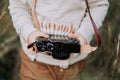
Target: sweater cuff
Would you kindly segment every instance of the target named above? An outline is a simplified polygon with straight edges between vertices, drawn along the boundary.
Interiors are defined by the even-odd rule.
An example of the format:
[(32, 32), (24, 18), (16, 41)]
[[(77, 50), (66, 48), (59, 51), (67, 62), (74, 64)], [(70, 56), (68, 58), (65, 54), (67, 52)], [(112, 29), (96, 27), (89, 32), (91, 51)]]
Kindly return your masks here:
[(32, 26), (33, 25), (27, 24), (21, 29), (21, 34), (26, 41), (27, 41), (28, 37), (30, 34), (31, 33), (36, 30), (38, 30)]
[(80, 33), (86, 40), (88, 44), (89, 44), (94, 34), (94, 32), (91, 28), (91, 31), (90, 31), (85, 28), (85, 24), (84, 26), (82, 25), (76, 32)]

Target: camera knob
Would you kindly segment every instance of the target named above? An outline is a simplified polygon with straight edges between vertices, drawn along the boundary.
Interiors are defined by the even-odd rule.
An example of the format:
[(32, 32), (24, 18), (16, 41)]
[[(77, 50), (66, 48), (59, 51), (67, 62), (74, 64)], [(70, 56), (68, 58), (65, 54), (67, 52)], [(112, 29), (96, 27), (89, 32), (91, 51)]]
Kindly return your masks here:
[(38, 50), (41, 51), (45, 51), (46, 49), (46, 47), (42, 41), (38, 40), (36, 44)]
[(42, 41), (37, 41), (36, 45), (38, 46), (36, 47), (41, 47), (43, 43)]
[(47, 45), (47, 50), (52, 51), (54, 50), (54, 44), (50, 42), (48, 42)]

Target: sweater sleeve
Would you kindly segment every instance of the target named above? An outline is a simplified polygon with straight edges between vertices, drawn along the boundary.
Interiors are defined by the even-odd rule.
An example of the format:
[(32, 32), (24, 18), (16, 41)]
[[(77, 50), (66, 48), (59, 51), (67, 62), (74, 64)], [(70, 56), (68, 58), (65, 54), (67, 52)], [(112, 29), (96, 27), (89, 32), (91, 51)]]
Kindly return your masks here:
[(35, 28), (34, 27), (34, 26), (31, 15), (30, 10), (30, 8), (27, 3), (27, 0), (9, 0), (9, 7), (10, 15), (11, 15), (14, 27), (15, 28), (17, 33), (20, 35), (27, 41), (27, 39), (30, 33), (34, 31), (35, 30), (37, 29)]
[[(88, 0), (89, 5), (91, 14), (93, 19), (94, 20), (96, 24), (98, 29), (102, 26), (102, 22), (104, 21), (105, 16), (106, 16), (109, 5), (109, 4), (108, 0)], [(94, 32), (92, 24), (90, 19), (89, 16), (88, 12), (86, 12), (86, 14), (81, 23), (80, 28), (75, 32), (78, 32), (82, 34), (84, 36), (88, 43), (89, 43), (92, 38), (94, 34)]]

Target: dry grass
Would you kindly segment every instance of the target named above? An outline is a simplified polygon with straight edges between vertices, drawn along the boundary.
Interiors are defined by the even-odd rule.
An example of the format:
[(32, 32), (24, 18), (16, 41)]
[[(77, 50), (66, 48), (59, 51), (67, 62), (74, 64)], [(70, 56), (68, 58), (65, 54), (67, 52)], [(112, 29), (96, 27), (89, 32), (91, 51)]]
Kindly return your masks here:
[[(80, 74), (80, 80), (120, 80), (120, 25), (120, 9), (120, 1), (118, 0), (109, 0), (110, 2), (110, 6), (108, 14), (103, 24), (104, 24), (100, 31), (102, 36), (102, 46), (95, 52), (94, 52), (88, 56), (87, 61), (87, 62), (83, 71), (84, 72)], [(19, 50), (20, 46), (19, 39), (12, 25), (11, 19), (8, 13), (8, 9), (7, 8), (8, 4), (8, 0), (0, 0), (0, 38), (0, 80), (2, 80), (2, 78), (5, 78), (7, 80), (18, 80), (19, 76), (18, 77), (19, 69), (19, 59), (20, 61)], [(94, 45), (96, 40), (94, 38), (91, 43)]]

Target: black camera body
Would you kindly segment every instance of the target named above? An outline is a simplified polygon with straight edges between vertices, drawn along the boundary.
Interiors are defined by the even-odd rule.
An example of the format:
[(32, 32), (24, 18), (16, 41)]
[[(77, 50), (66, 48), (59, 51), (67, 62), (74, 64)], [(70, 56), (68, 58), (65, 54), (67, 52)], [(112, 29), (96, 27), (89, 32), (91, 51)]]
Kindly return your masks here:
[(52, 52), (52, 57), (56, 59), (63, 60), (68, 59), (70, 57), (70, 53), (79, 53), (80, 51), (80, 45), (78, 40), (69, 38), (66, 36), (54, 36), (52, 35), (48, 38), (43, 38), (41, 37), (37, 38), (36, 44), (38, 51), (45, 52), (43, 51), (47, 51)]

